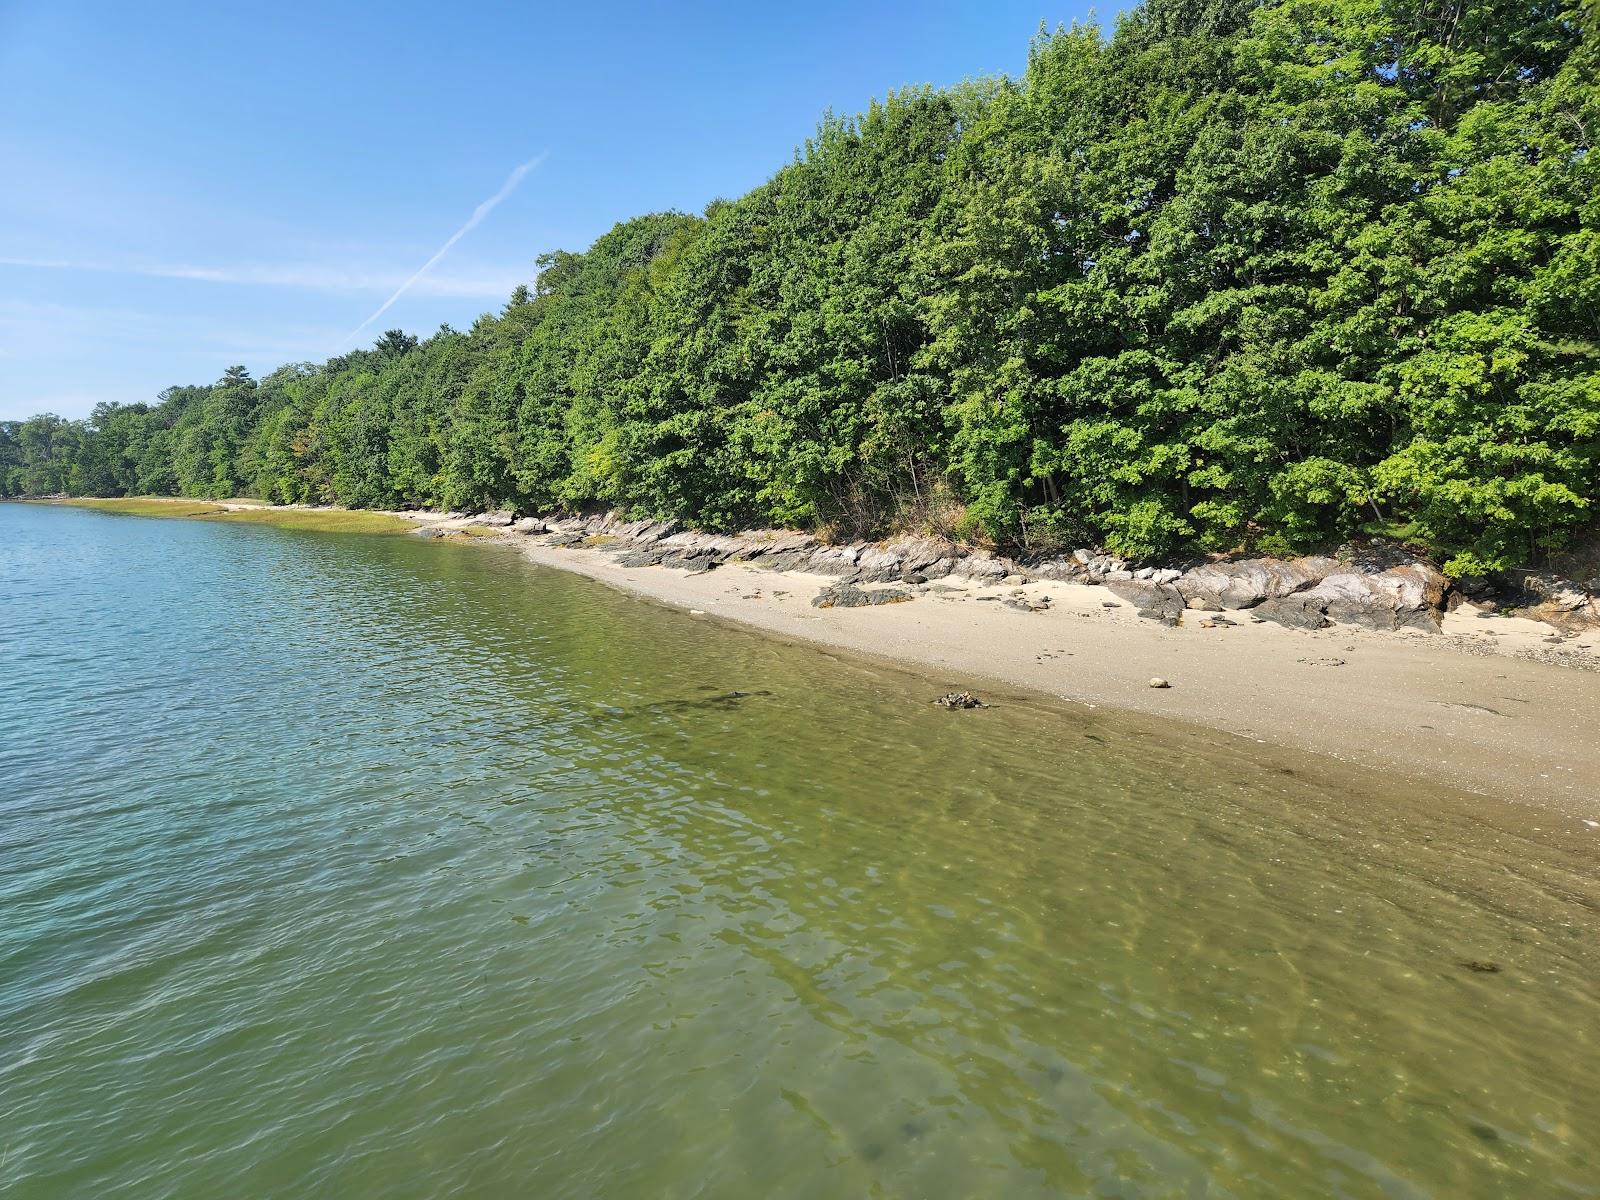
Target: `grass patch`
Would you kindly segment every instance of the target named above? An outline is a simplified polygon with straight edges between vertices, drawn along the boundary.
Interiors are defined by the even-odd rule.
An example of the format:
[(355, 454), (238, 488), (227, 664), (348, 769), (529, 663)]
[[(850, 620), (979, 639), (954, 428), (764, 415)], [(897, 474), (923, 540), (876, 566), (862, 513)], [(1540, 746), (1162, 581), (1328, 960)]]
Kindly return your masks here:
[(108, 499), (74, 499), (63, 502), (73, 506), (140, 516), (201, 519), (238, 523), (263, 524), (281, 528), (315, 531), (389, 535), (409, 532), (416, 527), (407, 520), (384, 513), (356, 510), (277, 507), (256, 501), (228, 501), (228, 503), (248, 506), (231, 510), (211, 501), (156, 497), (125, 497)]
[(1363, 533), (1404, 544), (1415, 543), (1421, 539), (1421, 531), (1414, 522), (1405, 520), (1369, 521), (1360, 527)]
[(209, 501), (156, 498), (130, 497), (107, 499), (81, 498), (60, 501), (65, 505), (134, 515), (170, 517), (192, 517), (213, 516), (225, 513), (225, 509)]

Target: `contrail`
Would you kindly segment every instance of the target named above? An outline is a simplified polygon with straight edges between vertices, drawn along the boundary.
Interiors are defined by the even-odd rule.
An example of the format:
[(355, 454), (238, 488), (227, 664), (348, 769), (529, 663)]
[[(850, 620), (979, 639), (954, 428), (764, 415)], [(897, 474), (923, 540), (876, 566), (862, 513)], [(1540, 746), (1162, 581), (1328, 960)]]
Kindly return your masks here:
[(373, 313), (341, 340), (340, 346), (348, 343), (376, 321), (404, 294), (448, 253), (459, 240), (479, 224), (499, 204), (512, 194), (526, 175), (541, 164), (548, 155), (546, 151), (515, 168), (498, 191), (476, 207), (469, 218), (443, 245), (440, 249), (409, 278)]

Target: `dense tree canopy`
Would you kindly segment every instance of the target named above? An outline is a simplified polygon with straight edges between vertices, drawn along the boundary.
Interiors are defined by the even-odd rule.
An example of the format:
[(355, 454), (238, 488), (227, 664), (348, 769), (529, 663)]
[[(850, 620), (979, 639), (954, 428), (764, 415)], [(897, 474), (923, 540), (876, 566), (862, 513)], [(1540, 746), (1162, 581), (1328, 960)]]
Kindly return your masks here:
[(103, 405), (81, 423), (49, 415), (0, 426), (0, 493), (254, 495), (280, 502), (553, 510), (599, 505), (716, 528), (772, 523), (865, 533), (930, 523), (1031, 551), (1089, 539), (1130, 555), (1253, 547), (1287, 552), (1372, 527), (1400, 533), (1474, 572), (1530, 561), (1594, 520), (1600, 492), (1600, 196), (1591, 138), (1600, 125), (1600, 38), (1575, 0), (1146, 0), (1107, 36), (1089, 26), (1039, 33), (1023, 78), (898, 92), (854, 119), (833, 118), (766, 185), (696, 216), (658, 213), (620, 224), (584, 252), (545, 255), (536, 284), (463, 333), (446, 327), (422, 341), (393, 330), (370, 349), (253, 378), (236, 366), (210, 387), (172, 387), (153, 405)]

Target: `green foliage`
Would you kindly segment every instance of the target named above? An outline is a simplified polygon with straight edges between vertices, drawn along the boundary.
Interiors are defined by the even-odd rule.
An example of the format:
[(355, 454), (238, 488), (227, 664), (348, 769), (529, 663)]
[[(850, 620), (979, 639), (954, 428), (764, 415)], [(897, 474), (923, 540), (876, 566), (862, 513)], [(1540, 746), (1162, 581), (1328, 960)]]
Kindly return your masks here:
[(102, 406), (84, 423), (46, 416), (0, 426), (0, 493), (232, 495), (365, 507), (609, 508), (716, 528), (777, 523), (862, 535), (926, 523), (1038, 552), (1088, 540), (1140, 557), (1191, 547), (1292, 552), (1369, 528), (1401, 529), (1466, 571), (1530, 562), (1594, 519), (1600, 488), (1600, 207), (1591, 134), (1600, 126), (1600, 35), (1570, 0), (1145, 0), (1107, 36), (1089, 25), (1039, 33), (1023, 77), (893, 93), (856, 118), (827, 117), (787, 166), (745, 197), (714, 202), (702, 216), (656, 213), (620, 224), (583, 252), (544, 255), (537, 281), (464, 333), (446, 328), (423, 340), (390, 330), (370, 349), (252, 379), (237, 367), (212, 386), (169, 388), (155, 405)]

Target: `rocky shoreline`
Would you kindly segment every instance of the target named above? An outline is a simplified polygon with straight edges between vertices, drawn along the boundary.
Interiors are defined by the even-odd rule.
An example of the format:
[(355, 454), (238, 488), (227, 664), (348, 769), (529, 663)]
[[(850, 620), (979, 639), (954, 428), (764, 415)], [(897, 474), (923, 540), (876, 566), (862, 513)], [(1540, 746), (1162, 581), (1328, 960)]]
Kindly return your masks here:
[[(536, 539), (547, 546), (604, 550), (623, 568), (662, 566), (699, 574), (732, 563), (836, 578), (812, 602), (819, 607), (855, 607), (910, 601), (948, 577), (995, 585), (1052, 582), (1099, 586), (1133, 606), (1140, 616), (1173, 627), (1189, 617), (1226, 623), (1225, 612), (1297, 630), (1349, 626), (1367, 630), (1439, 632), (1444, 614), (1467, 602), (1483, 613), (1515, 615), (1546, 623), (1552, 642), (1600, 627), (1600, 578), (1578, 581), (1554, 573), (1524, 572), (1492, 579), (1449, 579), (1432, 563), (1380, 539), (1343, 545), (1329, 554), (1286, 559), (1262, 557), (1202, 560), (1167, 566), (1142, 565), (1086, 548), (1059, 557), (1009, 558), (935, 537), (900, 537), (881, 542), (827, 543), (803, 533), (762, 530), (724, 536), (681, 529), (666, 521), (625, 521), (611, 514), (565, 517), (520, 517), (507, 511), (476, 514), (404, 514), (424, 523), (417, 533), (431, 537), (473, 527)], [(1017, 597), (1016, 607), (1032, 608), (1038, 602)]]

